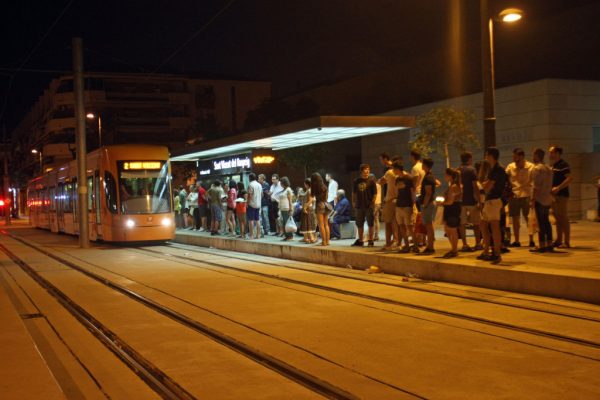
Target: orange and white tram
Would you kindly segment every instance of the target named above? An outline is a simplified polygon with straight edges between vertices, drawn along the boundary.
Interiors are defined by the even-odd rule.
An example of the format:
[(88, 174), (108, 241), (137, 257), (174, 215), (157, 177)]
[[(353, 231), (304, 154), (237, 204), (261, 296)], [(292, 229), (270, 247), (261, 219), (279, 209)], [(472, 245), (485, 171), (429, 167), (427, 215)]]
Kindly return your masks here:
[[(103, 147), (87, 154), (87, 180), (89, 224), (89, 238), (94, 241), (99, 240), (116, 242), (139, 241), (164, 241), (173, 239), (175, 230), (172, 206), (171, 179), (168, 148), (162, 146), (142, 145), (117, 145)], [(31, 225), (58, 233), (79, 234), (78, 207), (77, 191), (78, 189), (76, 160), (36, 178), (29, 182), (27, 192), (27, 204), (29, 209)]]

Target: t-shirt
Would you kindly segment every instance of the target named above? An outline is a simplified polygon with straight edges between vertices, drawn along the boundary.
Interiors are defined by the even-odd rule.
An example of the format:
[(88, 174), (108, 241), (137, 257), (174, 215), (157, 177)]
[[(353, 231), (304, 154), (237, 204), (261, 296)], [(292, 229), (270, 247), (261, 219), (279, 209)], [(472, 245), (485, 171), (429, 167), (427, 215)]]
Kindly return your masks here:
[(288, 187), (283, 190), (283, 191), (279, 193), (278, 198), (279, 206), (279, 210), (284, 211), (289, 211), (291, 206), (290, 203), (289, 199), (293, 194), (292, 190)]
[(235, 208), (235, 201), (237, 197), (237, 190), (234, 188), (230, 188), (228, 194), (227, 200), (227, 204), (228, 208), (232, 209)]
[(477, 198), (479, 195), (479, 193), (474, 193), (473, 186), (473, 182), (477, 182), (477, 174), (475, 168), (467, 165), (463, 165), (458, 168), (461, 174), (461, 179), (463, 186), (462, 191), (463, 195), (462, 204), (466, 206), (472, 206), (477, 204)]
[(384, 178), (386, 182), (387, 189), (385, 196), (385, 201), (391, 201), (395, 199), (397, 195), (396, 182), (397, 175), (394, 173), (393, 169), (390, 169), (385, 173)]
[(517, 198), (531, 197), (532, 192), (531, 173), (531, 169), (533, 168), (533, 164), (529, 162), (525, 161), (524, 167), (519, 169), (514, 161), (507, 166), (506, 171), (514, 197)]
[(419, 161), (412, 167), (411, 171), (411, 175), (415, 181), (415, 186), (417, 193), (421, 193), (421, 188), (422, 182), (426, 174), (422, 167), (422, 163), (423, 162)]
[(262, 207), (269, 206), (270, 204), (270, 199), (267, 193), (270, 189), (270, 185), (266, 182), (263, 182), (262, 185), (263, 193), (262, 197), (261, 204)]
[(283, 188), (280, 182), (276, 183), (278, 184), (272, 184), (270, 188), (271, 194), (271, 200), (277, 202), (279, 194), (283, 191)]
[(183, 189), (182, 189), (179, 194), (180, 201), (182, 208), (186, 208), (187, 204), (187, 194), (185, 190)]
[(262, 185), (258, 181), (254, 180), (254, 181), (250, 182), (248, 189), (248, 206), (257, 209), (261, 208), (262, 193)]
[(353, 185), (353, 191), (355, 203), (356, 208), (361, 209), (366, 209), (371, 207), (374, 199), (377, 194), (376, 182), (373, 176), (369, 176), (367, 179), (360, 177), (354, 180)]
[(533, 197), (535, 201), (545, 206), (550, 206), (553, 200), (551, 192), (553, 179), (553, 173), (552, 169), (543, 163), (535, 164), (531, 171), (531, 176), (533, 187)]
[(225, 194), (221, 186), (217, 186), (210, 188), (207, 193), (207, 196), (209, 201), (211, 205), (221, 205), (221, 198), (226, 195)]
[(424, 204), (425, 199), (426, 195), (426, 189), (428, 186), (431, 187), (431, 196), (427, 205), (435, 201), (436, 178), (430, 173), (424, 176), (421, 183), (420, 198), (420, 204)]
[(335, 199), (337, 195), (338, 188), (338, 184), (335, 180), (331, 179), (330, 180), (328, 186), (328, 191), (327, 202), (333, 202)]
[(396, 179), (395, 185), (397, 190), (396, 207), (411, 207), (414, 205), (412, 188), (414, 188), (414, 183), (413, 178), (409, 175), (402, 175)]
[[(562, 159), (552, 165), (553, 179), (552, 183), (553, 187), (555, 187), (561, 184), (567, 177), (571, 172), (570, 165)], [(559, 191), (557, 194), (558, 196), (569, 197), (569, 190), (568, 186)]]
[(207, 200), (205, 198), (206, 194), (206, 190), (202, 187), (201, 186), (198, 190), (198, 205), (201, 206), (207, 204)]
[(499, 163), (496, 163), (491, 169), (488, 175), (487, 180), (495, 182), (492, 188), (486, 195), (486, 200), (501, 199), (506, 185), (507, 180), (507, 176), (505, 171)]

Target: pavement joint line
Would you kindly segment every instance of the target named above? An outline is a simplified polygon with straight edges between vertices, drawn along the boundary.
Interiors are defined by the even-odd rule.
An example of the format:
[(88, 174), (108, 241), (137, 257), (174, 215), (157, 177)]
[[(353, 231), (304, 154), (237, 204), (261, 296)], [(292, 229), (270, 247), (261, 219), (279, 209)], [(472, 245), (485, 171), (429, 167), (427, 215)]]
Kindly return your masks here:
[[(563, 313), (526, 306), (522, 305), (518, 305), (476, 297), (449, 293), (445, 293), (440, 291), (423, 288), (412, 287), (398, 283), (384, 282), (368, 279), (356, 276), (350, 276), (332, 272), (320, 271), (312, 269), (275, 263), (272, 262), (260, 261), (264, 264), (278, 267), (324, 275), (359, 281), (393, 287), (407, 290), (411, 290), (445, 296), (458, 298), (493, 304), (539, 312), (573, 318), (591, 321), (600, 323), (600, 318), (596, 318), (576, 315), (567, 313)], [(244, 261), (253, 262), (253, 260), (238, 256), (222, 256), (218, 258), (227, 258), (240, 260)], [(200, 250), (196, 250), (196, 252), (213, 255), (213, 253)], [(171, 243), (170, 246), (182, 250), (184, 249)], [(206, 259), (210, 262), (215, 262), (214, 260)], [(139, 249), (146, 250), (144, 248)]]
[[(101, 283), (121, 293), (174, 320), (209, 337), (215, 341), (251, 359), (261, 365), (272, 370), (305, 387), (330, 399), (351, 400), (359, 400), (356, 396), (317, 377), (306, 373), (274, 357), (270, 356), (258, 349), (254, 349), (235, 339), (213, 329), (197, 321), (192, 320), (185, 316), (142, 295), (115, 283), (37, 246), (22, 238), (5, 231), (0, 231), (5, 235), (55, 260), (76, 270), (84, 275)], [(17, 260), (22, 261), (11, 252), (4, 245), (0, 244), (0, 249), (6, 253), (12, 258), (14, 256)], [(421, 396), (400, 388), (400, 390), (417, 398), (425, 399)]]
[(161, 396), (166, 399), (192, 400), (196, 398), (180, 386), (159, 369), (153, 365), (94, 317), (71, 299), (63, 292), (35, 271), (24, 261), (7, 248), (4, 244), (0, 244), (0, 250), (6, 254), (24, 271), (51, 295), (99, 340)]
[[(573, 343), (594, 348), (600, 348), (600, 343), (584, 339), (574, 338), (569, 336), (553, 333), (531, 328), (520, 327), (516, 325), (458, 313), (454, 312), (441, 310), (434, 308), (385, 298), (327, 286), (269, 274), (221, 264), (217, 263), (198, 260), (189, 257), (176, 255), (170, 255), (173, 257), (190, 261), (233, 270), (240, 272), (283, 281), (288, 283), (306, 286), (313, 288), (366, 299), (378, 302), (411, 308), (432, 313), (480, 323), (530, 334)], [(137, 248), (141, 251), (161, 254), (159, 252), (152, 250)]]

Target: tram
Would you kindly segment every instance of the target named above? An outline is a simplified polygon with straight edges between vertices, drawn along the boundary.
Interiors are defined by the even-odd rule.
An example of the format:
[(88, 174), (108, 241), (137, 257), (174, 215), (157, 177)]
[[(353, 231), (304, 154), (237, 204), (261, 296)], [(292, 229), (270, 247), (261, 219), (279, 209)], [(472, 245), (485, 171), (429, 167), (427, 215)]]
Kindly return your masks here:
[[(162, 146), (142, 145), (115, 145), (102, 147), (87, 155), (87, 186), (89, 225), (89, 239), (95, 241), (122, 242), (149, 241), (164, 241), (173, 239), (175, 231), (174, 216), (172, 209), (171, 177), (168, 148)], [(79, 235), (77, 164), (74, 160), (29, 182), (27, 190), (27, 206), (29, 210), (31, 225), (57, 233)]]

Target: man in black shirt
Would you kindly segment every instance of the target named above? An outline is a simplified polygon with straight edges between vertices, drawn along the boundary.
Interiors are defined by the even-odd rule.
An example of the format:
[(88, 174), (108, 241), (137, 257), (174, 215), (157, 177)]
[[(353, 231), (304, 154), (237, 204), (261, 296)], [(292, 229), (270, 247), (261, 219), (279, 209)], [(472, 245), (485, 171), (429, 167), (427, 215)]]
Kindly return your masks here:
[[(500, 226), (501, 210), (503, 206), (502, 199), (503, 192), (507, 181), (505, 170), (498, 162), (499, 156), (499, 150), (494, 147), (488, 147), (485, 152), (485, 160), (490, 166), (490, 170), (483, 184), (483, 189), (485, 193), (485, 200), (482, 213), (481, 229), (483, 236), (484, 248), (482, 253), (477, 259), (490, 261), (496, 264), (501, 262), (501, 248), (502, 242)], [(493, 241), (493, 251), (491, 255), (489, 253), (492, 239)], [(492, 233), (490, 238), (490, 225)]]
[(435, 189), (437, 185), (436, 179), (431, 172), (433, 165), (433, 161), (431, 158), (427, 158), (422, 161), (422, 167), (425, 172), (425, 175), (421, 183), (421, 191), (419, 199), (421, 203), (421, 211), (422, 221), (426, 228), (427, 232), (427, 245), (425, 250), (421, 254), (426, 255), (435, 254), (434, 246), (435, 234), (433, 223), (436, 214), (435, 195)]
[(375, 198), (377, 194), (377, 190), (375, 178), (370, 173), (370, 166), (367, 164), (361, 164), (360, 169), (360, 177), (354, 180), (352, 194), (352, 204), (356, 211), (356, 224), (358, 232), (358, 237), (352, 246), (364, 246), (364, 224), (366, 219), (369, 234), (368, 239), (368, 243), (369, 247), (374, 246), (373, 235), (374, 237), (374, 208)]
[(397, 190), (395, 216), (398, 227), (399, 247), (403, 238), (405, 243), (399, 252), (406, 253), (410, 252), (410, 245), (409, 238), (412, 238), (414, 243), (413, 250), (418, 251), (418, 247), (414, 236), (413, 227), (414, 222), (413, 217), (413, 212), (416, 196), (415, 189), (414, 178), (403, 170), (403, 166), (398, 162), (394, 162), (394, 172), (398, 175), (395, 186)]
[[(462, 164), (458, 169), (461, 175), (462, 189), (462, 204), (461, 211), (460, 234), (463, 243), (462, 252), (469, 252), (475, 250), (482, 250), (480, 225), (481, 221), (481, 199), (477, 179), (477, 173), (474, 167), (472, 166), (473, 162), (472, 153), (466, 152), (460, 155)], [(474, 249), (468, 246), (466, 239), (466, 226), (467, 221), (472, 224), (476, 240)]]
[(549, 157), (552, 164), (553, 179), (552, 186), (552, 193), (556, 199), (553, 205), (553, 212), (556, 219), (556, 240), (553, 247), (570, 247), (570, 223), (568, 217), (568, 213), (569, 185), (572, 180), (571, 172), (569, 164), (562, 159), (563, 148), (552, 146), (549, 150)]

